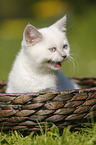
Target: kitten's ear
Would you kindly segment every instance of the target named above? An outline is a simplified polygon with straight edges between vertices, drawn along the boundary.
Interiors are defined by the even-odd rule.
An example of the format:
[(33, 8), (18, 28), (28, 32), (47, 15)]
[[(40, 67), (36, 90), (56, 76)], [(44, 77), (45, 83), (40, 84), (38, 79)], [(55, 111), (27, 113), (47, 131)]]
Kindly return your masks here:
[(42, 40), (42, 35), (35, 27), (30, 24), (28, 24), (25, 29), (24, 32), (24, 37), (26, 41), (27, 42), (33, 45)]
[(66, 31), (66, 26), (67, 16), (65, 15), (64, 17), (59, 20), (54, 24), (51, 26), (53, 26), (60, 30), (61, 31)]

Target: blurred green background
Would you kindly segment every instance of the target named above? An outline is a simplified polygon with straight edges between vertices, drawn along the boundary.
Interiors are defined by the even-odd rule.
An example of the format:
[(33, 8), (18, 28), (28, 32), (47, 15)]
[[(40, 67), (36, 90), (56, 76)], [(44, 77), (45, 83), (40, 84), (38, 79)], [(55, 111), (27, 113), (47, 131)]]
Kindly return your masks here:
[(62, 71), (68, 76), (96, 76), (96, 0), (26, 0), (0, 0), (0, 80), (7, 80), (10, 69), (18, 51), (19, 51), (21, 47), (21, 43), (24, 29), (28, 23), (30, 23), (36, 27), (39, 28), (51, 25), (53, 23), (65, 15), (66, 12), (68, 16), (67, 27), (67, 35), (71, 48), (71, 53), (74, 59), (74, 64), (69, 60), (68, 60), (63, 64)]

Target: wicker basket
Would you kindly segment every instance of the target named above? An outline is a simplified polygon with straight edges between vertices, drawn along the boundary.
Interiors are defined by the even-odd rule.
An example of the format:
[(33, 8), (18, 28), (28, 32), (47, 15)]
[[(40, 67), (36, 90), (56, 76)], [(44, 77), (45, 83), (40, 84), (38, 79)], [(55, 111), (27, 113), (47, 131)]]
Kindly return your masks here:
[(49, 122), (49, 124), (48, 128), (50, 128), (50, 121), (51, 122), (57, 125), (60, 129), (64, 128), (64, 126), (71, 125), (74, 129), (83, 125), (89, 122), (90, 122), (93, 118), (95, 122), (96, 116), (96, 78), (90, 78), (81, 77), (77, 78), (71, 78), (83, 88), (84, 89), (59, 92), (45, 93), (45, 92), (26, 94), (8, 94), (4, 93), (6, 86), (6, 81), (0, 81), (0, 129), (4, 131), (14, 130), (25, 131), (25, 132), (38, 131), (40, 130), (40, 125), (42, 126), (47, 122)]

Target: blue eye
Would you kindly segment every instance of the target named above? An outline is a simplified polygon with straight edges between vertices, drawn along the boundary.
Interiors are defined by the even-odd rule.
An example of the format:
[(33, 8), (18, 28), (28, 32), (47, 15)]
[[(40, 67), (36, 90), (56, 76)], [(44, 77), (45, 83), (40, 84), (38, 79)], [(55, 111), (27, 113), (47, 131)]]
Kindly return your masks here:
[(68, 47), (68, 45), (66, 43), (64, 46), (63, 44), (63, 49), (67, 49)]
[(56, 50), (56, 48), (54, 47), (50, 48), (49, 49), (50, 52), (55, 52)]

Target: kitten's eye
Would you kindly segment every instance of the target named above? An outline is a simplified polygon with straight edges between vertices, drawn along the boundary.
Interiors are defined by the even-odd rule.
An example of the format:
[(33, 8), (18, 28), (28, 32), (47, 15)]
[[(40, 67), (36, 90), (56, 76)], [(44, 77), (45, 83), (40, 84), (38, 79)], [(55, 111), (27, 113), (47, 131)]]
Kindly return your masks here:
[(49, 49), (50, 52), (55, 52), (56, 50), (56, 48), (54, 47), (50, 48)]
[(63, 44), (63, 49), (67, 49), (68, 47), (68, 45), (66, 43), (64, 46)]

